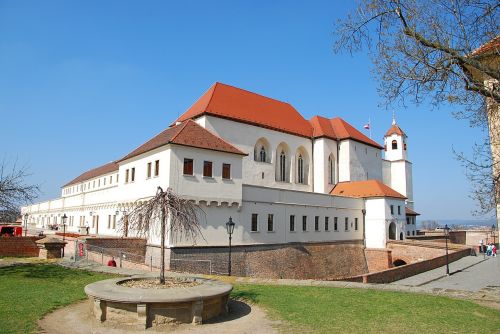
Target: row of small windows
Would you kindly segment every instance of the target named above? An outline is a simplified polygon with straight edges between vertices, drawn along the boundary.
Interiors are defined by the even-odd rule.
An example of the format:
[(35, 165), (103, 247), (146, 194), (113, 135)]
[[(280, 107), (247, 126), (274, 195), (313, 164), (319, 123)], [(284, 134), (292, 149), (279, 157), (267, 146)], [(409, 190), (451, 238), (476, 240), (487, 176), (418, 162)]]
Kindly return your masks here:
[[(394, 205), (390, 205), (390, 209), (391, 215), (394, 215)], [(401, 215), (401, 206), (398, 205), (397, 208), (398, 215)]]
[[(58, 225), (58, 217), (37, 217), (35, 223), (45, 225), (45, 223), (49, 224)], [(108, 215), (108, 219), (107, 226), (108, 229), (116, 229), (116, 215)], [(92, 215), (92, 222), (91, 227), (94, 228), (99, 224), (99, 215)], [(75, 216), (69, 216), (67, 221), (68, 225), (66, 226), (71, 227), (75, 226), (74, 221), (75, 223)], [(79, 226), (85, 226), (85, 216), (79, 216)], [(61, 222), (62, 224), (62, 219)]]
[[(320, 231), (320, 225), (322, 221), (323, 225), (323, 231), (330, 231), (330, 217), (325, 216), (323, 220), (320, 222), (320, 216), (314, 216), (314, 231)], [(251, 232), (259, 232), (259, 214), (253, 213), (251, 217)], [(274, 232), (274, 214), (267, 214), (267, 232)], [(289, 215), (289, 232), (296, 232), (296, 215)], [(308, 216), (304, 215), (302, 217), (302, 231), (308, 231)], [(333, 224), (333, 231), (339, 231), (339, 221), (338, 217), (334, 217)], [(349, 218), (345, 216), (344, 221), (344, 230), (349, 232), (350, 225)], [(354, 218), (354, 230), (357, 231), (358, 229), (358, 218)]]
[[(108, 179), (109, 181), (109, 185), (113, 185), (113, 175), (108, 176), (110, 177), (104, 177), (78, 185), (67, 188), (63, 190), (63, 195), (67, 195), (84, 191), (88, 190), (89, 192), (91, 189), (100, 188), (102, 184), (102, 186), (106, 186)], [(114, 182), (118, 183), (118, 174), (116, 174), (116, 181)]]
[[(184, 160), (183, 167), (183, 174), (186, 175), (193, 175), (194, 171), (194, 160), (189, 158), (185, 158)], [(203, 163), (203, 177), (213, 177), (213, 162), (211, 161), (206, 161), (206, 159)], [(226, 163), (222, 163), (222, 179), (231, 179), (231, 164)]]

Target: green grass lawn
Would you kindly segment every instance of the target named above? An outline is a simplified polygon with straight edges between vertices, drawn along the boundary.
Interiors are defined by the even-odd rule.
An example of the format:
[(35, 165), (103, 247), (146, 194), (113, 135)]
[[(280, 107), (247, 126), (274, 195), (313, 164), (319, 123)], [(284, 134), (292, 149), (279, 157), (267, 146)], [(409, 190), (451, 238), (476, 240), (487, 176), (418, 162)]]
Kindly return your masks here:
[[(480, 306), (471, 302), (426, 295), (390, 292), (364, 289), (348, 289), (317, 287), (272, 286), (253, 285), (236, 285), (232, 297), (247, 299), (262, 306), (269, 311), (271, 316), (284, 320), (283, 331), (301, 333), (433, 333), (498, 333), (500, 326), (500, 311)], [(36, 321), (52, 310), (85, 298), (83, 289), (86, 284), (111, 277), (110, 275), (64, 268), (53, 264), (26, 264), (0, 268), (0, 333), (30, 333), (36, 330)]]
[(368, 289), (349, 289), (318, 287), (272, 286), (252, 285), (237, 285), (233, 291), (233, 297), (241, 297), (260, 305), (271, 312), (271, 316), (284, 320), (291, 326), (285, 331), (319, 333), (419, 333), (423, 334), (434, 333), (500, 333), (500, 311), (480, 306), (472, 302), (428, 295), (381, 291)]
[(113, 277), (109, 275), (79, 270), (74, 270), (51, 264), (25, 264), (0, 268), (0, 333), (4, 334), (11, 333), (32, 333), (37, 329), (36, 321), (49, 312), (57, 308), (85, 298), (84, 286), (92, 282)]

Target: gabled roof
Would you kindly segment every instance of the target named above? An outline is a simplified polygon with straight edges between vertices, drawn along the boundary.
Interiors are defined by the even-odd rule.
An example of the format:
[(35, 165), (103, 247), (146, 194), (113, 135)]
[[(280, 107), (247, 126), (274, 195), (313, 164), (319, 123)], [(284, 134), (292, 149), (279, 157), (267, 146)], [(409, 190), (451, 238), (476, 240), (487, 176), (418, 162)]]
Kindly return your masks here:
[(93, 178), (113, 172), (118, 170), (119, 168), (117, 163), (115, 162), (111, 162), (96, 168), (90, 170), (83, 173), (79, 176), (66, 184), (61, 187), (63, 187), (82, 182)]
[(385, 135), (385, 137), (391, 136), (392, 134), (396, 134), (405, 137), (407, 137), (403, 130), (396, 124), (394, 122), (391, 127), (389, 129)]
[(242, 155), (247, 155), (224, 140), (202, 127), (192, 120), (188, 119), (182, 123), (172, 127), (168, 128), (131, 152), (118, 161), (120, 162), (147, 152), (167, 144), (174, 144), (199, 148), (230, 153)]
[(488, 42), (484, 44), (472, 52), (472, 55), (475, 56), (483, 55), (491, 53), (496, 51), (498, 54), (500, 51), (500, 34)]
[(420, 215), (420, 214), (407, 207), (405, 209), (405, 214), (408, 216), (415, 216)]
[(380, 149), (383, 147), (356, 129), (351, 125), (342, 119), (338, 118), (329, 119), (319, 116), (315, 116), (309, 121), (313, 128), (313, 138), (326, 137), (335, 140), (352, 139), (366, 144)]
[(378, 180), (368, 180), (364, 181), (358, 181), (340, 182), (334, 187), (330, 193), (332, 195), (347, 197), (363, 198), (380, 197), (387, 197), (401, 199), (406, 199), (406, 197), (398, 192), (394, 190)]
[(311, 126), (292, 105), (245, 90), (217, 82), (202, 96), (183, 114), (178, 118), (176, 122), (180, 122), (190, 119), (194, 119), (203, 115), (210, 115), (233, 120), (253, 125), (271, 129), (304, 137), (311, 137), (313, 130)]

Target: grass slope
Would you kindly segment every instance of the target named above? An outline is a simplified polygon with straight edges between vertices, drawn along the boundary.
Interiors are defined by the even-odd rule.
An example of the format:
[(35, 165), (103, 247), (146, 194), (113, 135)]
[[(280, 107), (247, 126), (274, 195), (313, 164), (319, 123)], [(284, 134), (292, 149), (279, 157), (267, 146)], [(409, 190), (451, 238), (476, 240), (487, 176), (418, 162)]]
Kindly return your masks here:
[(299, 328), (293, 332), (330, 333), (490, 333), (499, 333), (500, 325), (500, 312), (494, 309), (482, 307), (469, 301), (457, 300), (444, 297), (405, 293), (382, 291), (367, 289), (348, 289), (317, 287), (274, 286), (252, 285), (237, 285), (233, 291), (233, 297), (246, 299), (263, 306), (270, 311), (273, 316), (283, 319), (290, 324), (292, 328)]
[(36, 329), (36, 321), (47, 313), (57, 308), (85, 298), (84, 286), (92, 282), (112, 277), (109, 275), (79, 270), (68, 269), (57, 265), (45, 264), (26, 264), (0, 268), (0, 333), (33, 333)]

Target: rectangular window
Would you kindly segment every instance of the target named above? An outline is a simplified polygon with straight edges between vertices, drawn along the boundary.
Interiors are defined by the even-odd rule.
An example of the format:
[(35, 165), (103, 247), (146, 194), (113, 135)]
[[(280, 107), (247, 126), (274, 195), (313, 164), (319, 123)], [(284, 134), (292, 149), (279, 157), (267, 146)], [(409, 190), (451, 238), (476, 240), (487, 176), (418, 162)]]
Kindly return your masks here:
[(108, 215), (108, 226), (107, 226), (109, 230), (111, 227), (111, 215)]
[(274, 215), (272, 214), (268, 214), (268, 229), (267, 227), (268, 232), (274, 231), (273, 221)]
[(203, 172), (203, 176), (206, 177), (212, 177), (212, 162), (210, 161), (204, 161)]
[(159, 176), (160, 161), (158, 160), (156, 160), (155, 163), (155, 167), (154, 176)]
[(325, 217), (324, 224), (324, 230), (327, 231), (329, 230), (329, 217)]
[(348, 217), (345, 217), (345, 231), (348, 231), (349, 227), (348, 225), (349, 221), (348, 222)]
[(128, 183), (129, 179), (129, 170), (128, 168), (125, 172), (125, 183)]
[(253, 232), (257, 232), (258, 230), (258, 214), (252, 214), (251, 225), (251, 231)]
[(135, 167), (131, 168), (131, 182), (134, 182), (135, 180)]
[(319, 216), (315, 216), (315, 231), (319, 231)]
[(222, 168), (222, 178), (225, 179), (230, 179), (231, 177), (230, 173), (231, 165), (229, 164), (223, 163)]
[(103, 178), (104, 187), (106, 184), (106, 178)]
[(93, 186), (91, 187), (95, 188), (95, 179), (93, 182)]
[(118, 183), (119, 179), (119, 174), (116, 174), (116, 183)]
[(338, 217), (334, 217), (334, 231), (338, 231)]
[(398, 215), (401, 215), (401, 206), (398, 205)]
[(410, 217), (406, 217), (406, 220), (407, 224), (410, 224)]
[(291, 232), (294, 232), (295, 230), (295, 217), (294, 215), (290, 215), (289, 228)]
[(92, 219), (92, 228), (96, 227), (95, 226), (95, 220), (96, 216), (93, 216)]
[(355, 229), (357, 232), (358, 228), (358, 218), (355, 218)]
[(116, 229), (116, 215), (113, 215), (112, 226), (113, 229)]
[(184, 162), (183, 174), (186, 175), (193, 175), (193, 159), (186, 159), (185, 157)]
[(147, 164), (147, 178), (151, 178), (151, 170), (152, 164), (153, 163), (149, 162)]
[(98, 187), (100, 187), (100, 178), (98, 181)]
[(109, 179), (109, 184), (112, 184), (112, 176), (110, 176)]
[(302, 229), (303, 231), (307, 231), (307, 216), (303, 216), (302, 219)]
[(390, 205), (390, 210), (392, 216), (394, 213), (394, 206), (392, 205)]

